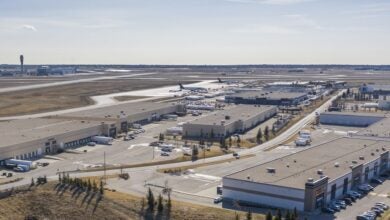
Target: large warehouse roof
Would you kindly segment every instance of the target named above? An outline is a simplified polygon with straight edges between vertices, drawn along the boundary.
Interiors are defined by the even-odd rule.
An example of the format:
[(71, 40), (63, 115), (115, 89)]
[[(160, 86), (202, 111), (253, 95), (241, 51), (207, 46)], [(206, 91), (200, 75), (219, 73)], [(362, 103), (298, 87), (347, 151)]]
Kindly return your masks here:
[(192, 124), (213, 125), (215, 125), (213, 124), (220, 125), (222, 121), (225, 125), (236, 122), (239, 120), (243, 120), (244, 121), (247, 119), (251, 118), (261, 113), (269, 110), (275, 108), (274, 106), (262, 105), (238, 105), (231, 108), (226, 109), (222, 111), (218, 111), (201, 118), (198, 118), (188, 123)]
[(45, 138), (49, 138), (53, 136), (63, 134), (69, 132), (75, 131), (100, 125), (102, 122), (94, 121), (70, 120), (54, 119), (38, 118), (33, 119), (27, 119), (7, 121), (0, 122), (0, 147), (10, 146), (27, 142), (32, 141), (39, 140)]
[(386, 113), (388, 112), (384, 113), (380, 113), (366, 112), (341, 112), (335, 111), (331, 112), (325, 112), (320, 114), (323, 115), (339, 115), (346, 116), (367, 117), (377, 117), (384, 118), (389, 115), (390, 117), (390, 115)]
[(170, 103), (165, 103), (143, 102), (137, 102), (135, 103), (127, 103), (116, 105), (104, 107), (97, 108), (95, 109), (76, 112), (65, 114), (62, 116), (76, 117), (99, 118), (115, 118), (119, 117), (122, 113), (127, 116), (137, 114), (144, 112), (152, 111), (171, 106), (176, 104)]
[[(248, 169), (231, 174), (227, 178), (239, 179), (243, 180), (294, 188), (304, 189), (306, 181), (310, 178), (317, 180), (321, 178), (317, 171), (321, 170), (325, 176), (329, 177), (329, 181), (336, 179), (351, 171), (351, 166), (356, 166), (370, 161), (375, 158), (380, 154), (390, 149), (390, 141), (385, 141), (372, 139), (348, 138), (344, 137), (298, 152)], [(275, 170), (274, 173), (268, 171), (270, 168)]]
[(232, 97), (236, 97), (240, 98), (249, 99), (264, 98), (270, 100), (289, 99), (293, 99), (308, 95), (306, 93), (292, 92), (286, 92), (266, 91), (249, 91), (247, 92), (241, 92), (236, 94), (230, 95), (228, 96)]

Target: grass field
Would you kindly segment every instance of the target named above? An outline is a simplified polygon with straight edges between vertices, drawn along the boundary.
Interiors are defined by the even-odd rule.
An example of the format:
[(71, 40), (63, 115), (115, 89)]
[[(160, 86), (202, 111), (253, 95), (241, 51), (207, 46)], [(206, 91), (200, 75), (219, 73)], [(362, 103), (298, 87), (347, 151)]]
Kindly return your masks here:
[[(131, 195), (109, 190), (105, 190), (104, 195), (100, 200), (100, 194), (91, 192), (89, 193), (64, 185), (59, 185), (53, 182), (43, 185), (35, 186), (30, 189), (26, 187), (18, 192), (15, 190), (11, 196), (7, 196), (0, 199), (0, 219), (11, 219), (15, 220), (22, 219), (47, 219), (70, 219), (74, 220), (97, 219), (162, 219), (183, 220), (187, 219), (214, 220), (224, 220), (235, 219), (236, 214), (234, 211), (198, 205), (182, 202), (172, 201), (172, 207), (169, 212), (166, 207), (166, 198), (164, 198), (164, 207), (163, 211), (159, 213), (156, 211), (152, 212), (148, 211), (146, 203), (142, 198)], [(246, 212), (237, 212), (241, 219), (245, 219)], [(254, 214), (253, 219), (258, 220), (263, 219), (263, 216)]]
[[(93, 96), (127, 91), (145, 89), (173, 85), (177, 84), (177, 80), (145, 80), (140, 83), (140, 80), (132, 79), (115, 79), (111, 80), (88, 82), (59, 86), (13, 92), (3, 93), (0, 94), (0, 117), (3, 116), (19, 115), (37, 113), (86, 106), (92, 104), (93, 102), (89, 97)], [(192, 83), (196, 81), (188, 81), (188, 83)]]

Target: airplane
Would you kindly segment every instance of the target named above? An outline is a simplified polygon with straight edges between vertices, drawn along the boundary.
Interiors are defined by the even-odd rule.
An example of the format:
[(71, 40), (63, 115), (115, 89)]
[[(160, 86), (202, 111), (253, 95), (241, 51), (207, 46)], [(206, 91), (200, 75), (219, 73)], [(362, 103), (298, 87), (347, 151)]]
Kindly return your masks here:
[(191, 87), (183, 86), (180, 82), (179, 85), (181, 90), (186, 90), (198, 92), (207, 92), (207, 89), (203, 87)]
[(240, 83), (239, 82), (238, 80), (222, 80), (221, 78), (217, 78), (219, 83), (234, 84)]

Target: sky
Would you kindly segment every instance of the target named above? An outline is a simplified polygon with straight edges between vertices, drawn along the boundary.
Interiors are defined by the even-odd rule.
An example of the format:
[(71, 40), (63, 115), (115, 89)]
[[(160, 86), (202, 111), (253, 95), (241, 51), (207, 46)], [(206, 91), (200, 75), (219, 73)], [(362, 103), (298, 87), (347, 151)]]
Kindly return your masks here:
[(19, 55), (23, 53), (26, 64), (204, 64), (390, 64), (390, 0), (385, 0), (0, 0), (0, 64), (15, 64), (19, 62)]

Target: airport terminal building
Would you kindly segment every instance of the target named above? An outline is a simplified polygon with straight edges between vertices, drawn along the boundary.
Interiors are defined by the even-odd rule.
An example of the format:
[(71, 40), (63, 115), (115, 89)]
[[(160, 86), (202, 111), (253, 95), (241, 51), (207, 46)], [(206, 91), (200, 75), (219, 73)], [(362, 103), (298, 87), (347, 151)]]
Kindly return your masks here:
[(245, 204), (262, 207), (273, 207), (290, 209), (297, 208), (297, 210), (311, 212), (320, 209), (333, 200), (340, 198), (350, 190), (354, 189), (360, 184), (369, 182), (371, 178), (378, 176), (389, 169), (390, 131), (390, 118), (386, 117), (379, 121), (375, 122), (365, 129), (355, 134), (350, 134), (345, 137), (339, 137), (329, 141), (290, 155), (225, 176), (223, 180), (223, 199), (232, 200)]
[(183, 133), (185, 137), (190, 138), (203, 138), (218, 139), (229, 136), (235, 133), (242, 133), (254, 127), (273, 116), (277, 113), (277, 107), (273, 106), (247, 105), (238, 105), (231, 108), (221, 111), (216, 112), (209, 115), (192, 121), (187, 123), (183, 124)]

